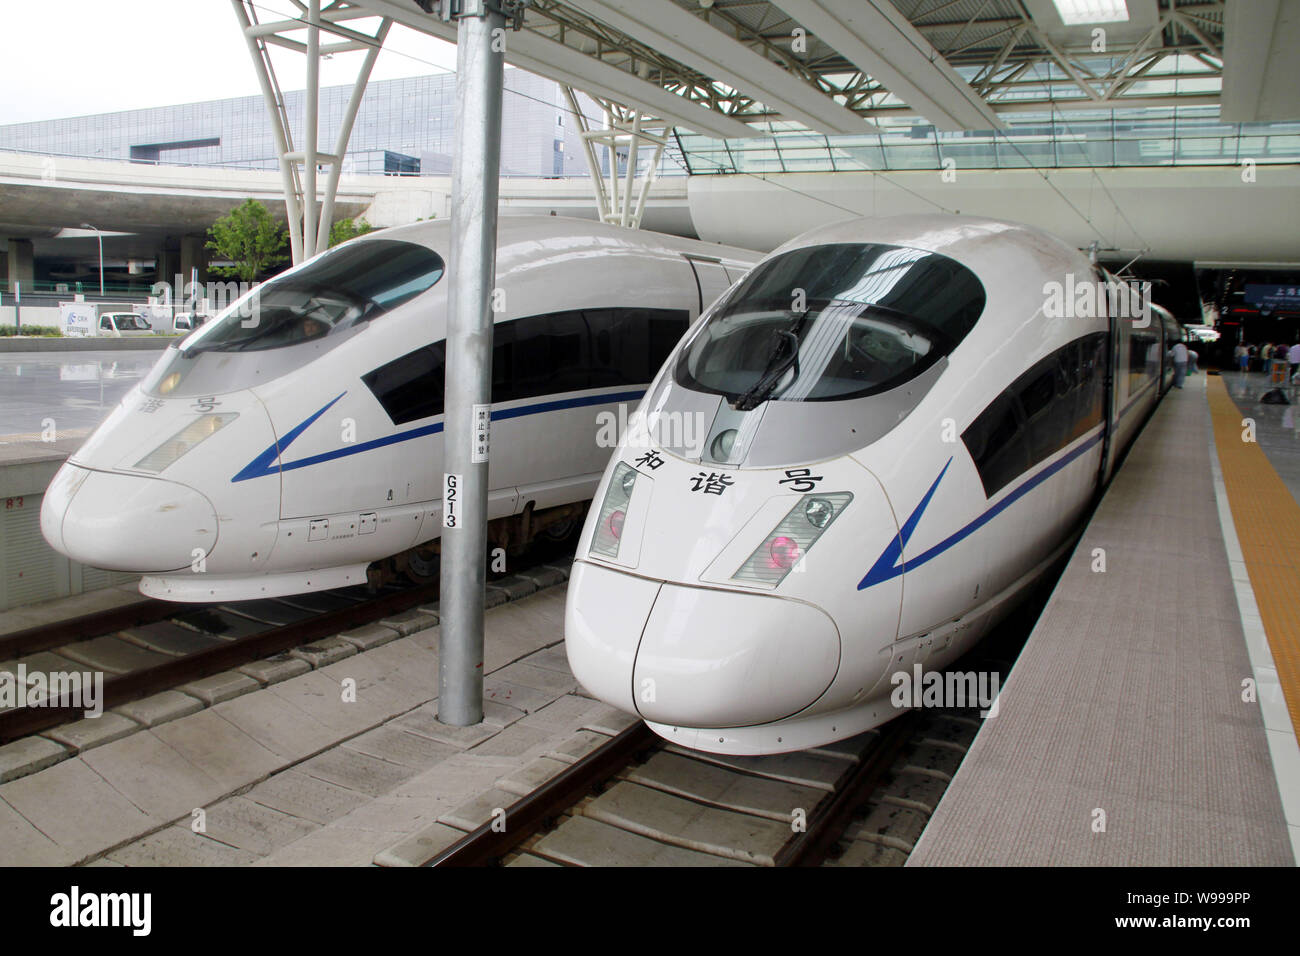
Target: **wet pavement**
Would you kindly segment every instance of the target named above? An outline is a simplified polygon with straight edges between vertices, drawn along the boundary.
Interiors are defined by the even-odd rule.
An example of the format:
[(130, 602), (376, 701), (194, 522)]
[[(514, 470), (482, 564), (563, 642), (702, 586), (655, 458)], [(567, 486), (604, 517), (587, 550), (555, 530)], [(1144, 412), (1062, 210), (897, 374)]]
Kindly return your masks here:
[(0, 443), (19, 440), (40, 440), (51, 426), (57, 439), (87, 434), (108, 416), (119, 401), (152, 367), (160, 357), (158, 352), (104, 351), (82, 351), (71, 353), (32, 352), (0, 354)]

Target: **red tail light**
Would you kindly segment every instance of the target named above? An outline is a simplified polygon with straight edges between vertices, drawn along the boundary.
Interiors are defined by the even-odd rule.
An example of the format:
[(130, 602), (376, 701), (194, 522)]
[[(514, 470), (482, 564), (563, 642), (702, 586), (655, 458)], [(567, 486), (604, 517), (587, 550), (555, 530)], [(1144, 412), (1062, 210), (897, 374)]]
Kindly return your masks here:
[(796, 540), (786, 536), (780, 536), (773, 539), (768, 547), (773, 567), (784, 569), (789, 569), (800, 559), (801, 552)]

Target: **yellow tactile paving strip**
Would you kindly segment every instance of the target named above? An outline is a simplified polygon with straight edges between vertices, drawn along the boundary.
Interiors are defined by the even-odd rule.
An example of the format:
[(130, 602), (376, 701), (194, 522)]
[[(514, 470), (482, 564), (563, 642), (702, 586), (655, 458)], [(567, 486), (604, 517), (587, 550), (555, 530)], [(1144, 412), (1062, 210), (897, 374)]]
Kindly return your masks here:
[(1300, 616), (1295, 612), (1296, 599), (1300, 594), (1300, 506), (1257, 443), (1243, 441), (1242, 413), (1229, 396), (1220, 376), (1209, 376), (1206, 383), (1216, 447), (1237, 535), (1294, 729), (1300, 734)]

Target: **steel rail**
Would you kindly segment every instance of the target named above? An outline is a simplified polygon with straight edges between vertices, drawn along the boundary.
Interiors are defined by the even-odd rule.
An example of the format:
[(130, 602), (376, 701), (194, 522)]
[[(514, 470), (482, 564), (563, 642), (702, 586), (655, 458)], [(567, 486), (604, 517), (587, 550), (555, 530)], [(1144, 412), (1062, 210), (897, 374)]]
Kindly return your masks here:
[(916, 717), (914, 712), (900, 716), (881, 728), (880, 733), (860, 755), (857, 765), (837, 782), (833, 792), (819, 802), (810, 816), (806, 830), (795, 834), (774, 857), (775, 867), (801, 867), (820, 866), (843, 835), (855, 813), (877, 787), (913, 734)]
[[(102, 706), (106, 709), (283, 651), (404, 611), (437, 598), (437, 584), (385, 594), (353, 606), (320, 613), (291, 624), (269, 625), (265, 630), (159, 664), (107, 678), (104, 682)], [(82, 708), (65, 703), (66, 695), (58, 705), (16, 708), (0, 713), (0, 744), (82, 717)], [(170, 607), (167, 613), (176, 613), (176, 608)]]
[(0, 635), (0, 660), (12, 660), (44, 650), (75, 643), (138, 626), (157, 622), (181, 611), (195, 606), (148, 599), (64, 620), (36, 626)]
[(489, 820), (426, 862), (425, 866), (452, 867), (473, 867), (489, 865), (505, 856), (552, 819), (562, 814), (586, 794), (614, 776), (645, 750), (660, 743), (660, 738), (639, 721), (580, 759), (527, 796), (504, 808), (504, 820)]

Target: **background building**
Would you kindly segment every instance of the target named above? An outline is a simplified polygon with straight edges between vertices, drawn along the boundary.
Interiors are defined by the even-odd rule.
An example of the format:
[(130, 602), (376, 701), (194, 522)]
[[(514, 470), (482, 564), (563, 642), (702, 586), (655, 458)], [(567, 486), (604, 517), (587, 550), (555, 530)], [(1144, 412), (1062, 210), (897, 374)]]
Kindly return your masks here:
[[(244, 97), (0, 126), (0, 149), (59, 156), (129, 160), (141, 162), (262, 169), (278, 169), (271, 126), (261, 96)], [(346, 170), (360, 174), (449, 175), (454, 133), (455, 75), (450, 73), (371, 82), (367, 87), (351, 135)], [(589, 175), (581, 143), (560, 84), (511, 67), (504, 76), (502, 176), (547, 178)], [(323, 87), (320, 97), (320, 143), (334, 143), (351, 90), (348, 86)], [(301, 131), (305, 92), (295, 91), (284, 94), (291, 129)], [(602, 112), (585, 95), (579, 99), (589, 116), (598, 120)]]

